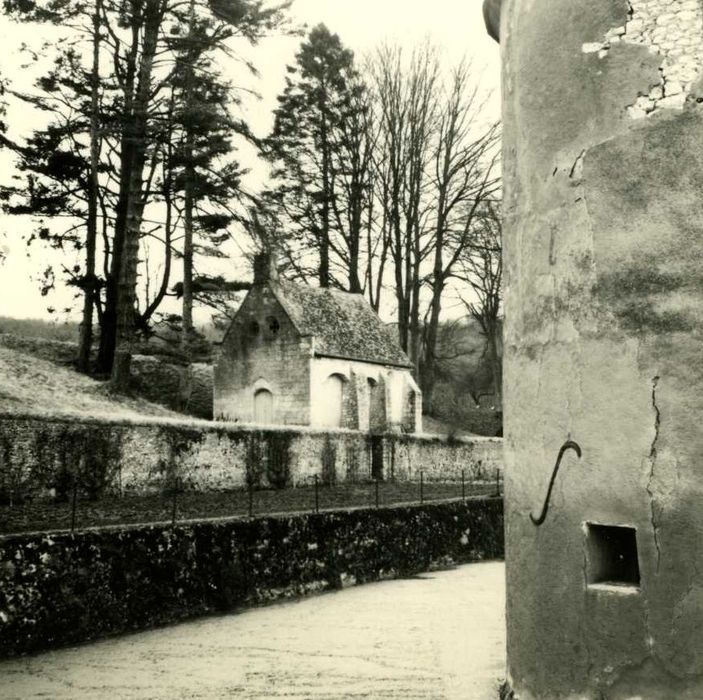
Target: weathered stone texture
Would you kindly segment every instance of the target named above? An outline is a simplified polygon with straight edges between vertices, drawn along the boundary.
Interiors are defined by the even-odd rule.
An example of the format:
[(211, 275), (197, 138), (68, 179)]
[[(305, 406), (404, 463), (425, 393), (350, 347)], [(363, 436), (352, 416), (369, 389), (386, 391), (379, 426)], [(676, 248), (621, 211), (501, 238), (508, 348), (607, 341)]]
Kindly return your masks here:
[[(270, 253), (257, 256), (255, 283), (239, 309), (224, 339), (215, 370), (214, 415), (216, 419), (261, 425), (293, 425), (370, 430), (420, 432), (422, 428), (420, 390), (411, 373), (411, 364), (394, 337), (362, 295), (323, 288), (314, 288), (278, 279)], [(377, 410), (379, 384), (383, 391), (384, 410)], [(375, 397), (372, 411), (371, 392)]]
[(503, 471), (503, 462), (501, 448), (502, 440), (498, 438), (444, 439), (426, 436), (402, 437), (386, 444), (384, 473), (401, 481), (419, 481), (421, 471), (426, 481), (459, 480), (463, 471), (467, 480), (472, 479), (490, 481), (495, 479), (498, 471)]
[(660, 59), (660, 80), (645, 94), (641, 94), (627, 109), (632, 118), (642, 118), (658, 109), (667, 108), (681, 108), (700, 74), (700, 69), (703, 58), (703, 10), (699, 0), (631, 0), (627, 21), (622, 25), (608, 30), (603, 41), (585, 43), (581, 49), (586, 53), (597, 52), (600, 58), (606, 58), (611, 49), (621, 43), (643, 46)]
[(254, 391), (258, 388), (257, 381), (262, 381), (261, 387), (270, 390), (273, 395), (273, 422), (278, 424), (307, 425), (310, 421), (310, 360), (312, 351), (309, 338), (301, 338), (268, 286), (255, 286), (247, 296), (223, 342), (220, 357), (215, 368), (214, 411), (215, 418), (246, 423), (254, 423)]
[(491, 498), (422, 506), (369, 509), (291, 516), (194, 523), (174, 527), (142, 526), (85, 531), (73, 534), (29, 535), (0, 538), (0, 658), (174, 622), (199, 615), (220, 612), (361, 583), (416, 574), (438, 565), (499, 558), (503, 555), (502, 500)]
[[(504, 376), (509, 675), (519, 699), (658, 699), (703, 697), (701, 575), (703, 568), (700, 455), (703, 451), (703, 371), (700, 360), (703, 322), (703, 118), (698, 101), (702, 52), (700, 3), (687, 0), (635, 2), (596, 0), (585, 4), (562, 0), (508, 0), (503, 2), (505, 231), (506, 309)], [(633, 527), (636, 531), (641, 585), (633, 590), (603, 590), (587, 585), (586, 522)], [(546, 522), (537, 528), (528, 517), (541, 511), (559, 447), (570, 438), (584, 450), (582, 460), (567, 452), (558, 476)], [(649, 117), (632, 121), (638, 95), (657, 104), (637, 103)]]
[(140, 396), (185, 414), (204, 419), (213, 419), (213, 365), (202, 363), (180, 365), (168, 362), (159, 357), (138, 355), (132, 358), (131, 373), (131, 386)]
[(202, 491), (218, 491), (245, 487), (248, 479), (258, 486), (297, 486), (311, 483), (316, 474), (334, 482), (369, 480), (374, 477), (416, 481), (422, 468), (428, 479), (459, 480), (463, 469), (467, 479), (481, 478), (502, 465), (501, 440), (481, 438), (450, 441), (432, 437), (387, 434), (378, 436), (380, 469), (372, 472), (372, 441), (369, 435), (359, 431), (333, 430), (324, 432), (308, 429), (248, 429), (226, 424), (146, 421), (140, 423), (99, 421), (51, 420), (27, 416), (0, 416), (0, 499), (18, 502), (25, 498), (48, 499), (69, 492), (76, 476), (81, 489), (100, 495), (114, 493), (151, 493), (159, 491), (179, 477), (185, 488)]

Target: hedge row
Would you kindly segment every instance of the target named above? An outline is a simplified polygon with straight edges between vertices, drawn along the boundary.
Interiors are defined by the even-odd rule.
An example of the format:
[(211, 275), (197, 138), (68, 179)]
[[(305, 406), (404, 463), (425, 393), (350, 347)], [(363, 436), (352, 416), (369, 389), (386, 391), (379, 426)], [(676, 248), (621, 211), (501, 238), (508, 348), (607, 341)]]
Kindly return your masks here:
[(179, 621), (190, 617), (342, 586), (413, 574), (450, 561), (458, 563), (503, 557), (503, 516), (501, 499), (477, 499), (461, 502), (278, 517), (201, 523), (172, 527), (141, 527), (78, 532), (74, 534), (17, 536), (0, 539), (0, 658)]

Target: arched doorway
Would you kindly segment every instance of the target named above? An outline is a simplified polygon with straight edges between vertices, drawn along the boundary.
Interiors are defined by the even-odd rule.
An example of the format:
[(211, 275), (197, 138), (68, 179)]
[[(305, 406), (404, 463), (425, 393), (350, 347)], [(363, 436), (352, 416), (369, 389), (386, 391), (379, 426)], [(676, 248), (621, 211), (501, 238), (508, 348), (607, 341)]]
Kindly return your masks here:
[(267, 389), (262, 388), (256, 391), (254, 397), (254, 421), (258, 424), (273, 424), (273, 393)]

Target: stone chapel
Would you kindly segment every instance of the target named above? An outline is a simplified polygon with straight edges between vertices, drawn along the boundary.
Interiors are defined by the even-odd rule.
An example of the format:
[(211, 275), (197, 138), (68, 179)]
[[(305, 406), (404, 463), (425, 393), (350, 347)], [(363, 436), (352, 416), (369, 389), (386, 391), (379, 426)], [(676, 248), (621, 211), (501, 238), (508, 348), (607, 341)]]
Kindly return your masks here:
[(253, 285), (236, 314), (223, 340), (220, 354), (215, 367), (214, 396), (214, 415), (216, 419), (250, 424), (307, 426), (329, 428), (343, 428), (373, 432), (421, 432), (421, 392), (411, 373), (412, 364), (393, 336), (362, 295), (311, 287), (278, 278), (275, 256), (263, 252), (255, 258)]

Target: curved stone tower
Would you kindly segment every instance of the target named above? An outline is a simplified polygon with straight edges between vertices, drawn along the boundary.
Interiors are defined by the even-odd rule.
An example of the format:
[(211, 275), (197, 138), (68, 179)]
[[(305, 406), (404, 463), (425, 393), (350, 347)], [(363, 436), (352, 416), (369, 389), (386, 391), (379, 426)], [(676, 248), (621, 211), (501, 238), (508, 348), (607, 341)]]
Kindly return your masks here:
[[(701, 0), (503, 0), (501, 31), (503, 62), (506, 302), (504, 394), (505, 416), (508, 658), (510, 683), (519, 699), (703, 700), (703, 79), (703, 8)], [(580, 446), (565, 450), (543, 522), (538, 525), (559, 450), (568, 439)]]

